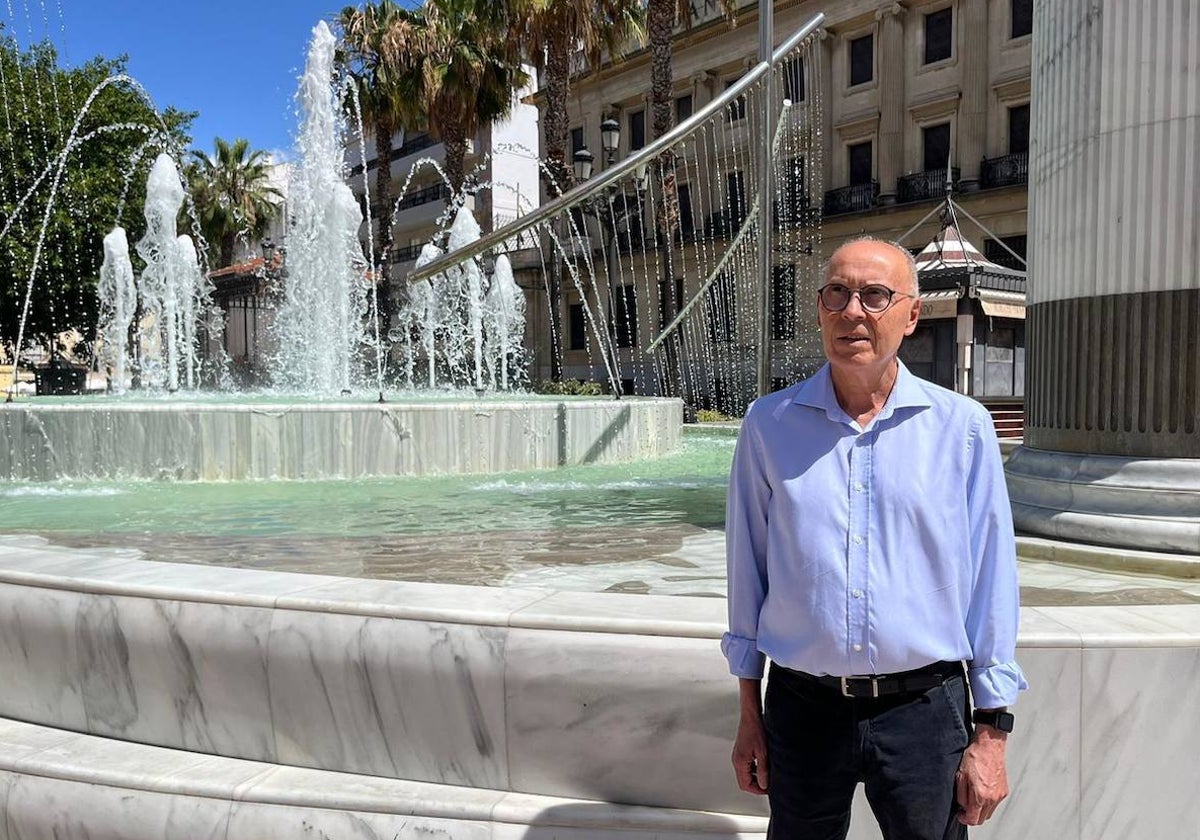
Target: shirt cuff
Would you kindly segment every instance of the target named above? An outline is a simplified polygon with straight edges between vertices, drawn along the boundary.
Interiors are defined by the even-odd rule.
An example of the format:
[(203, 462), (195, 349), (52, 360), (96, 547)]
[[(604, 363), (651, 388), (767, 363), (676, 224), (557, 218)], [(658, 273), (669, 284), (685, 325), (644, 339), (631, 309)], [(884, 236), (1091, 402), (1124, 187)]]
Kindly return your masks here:
[(758, 650), (756, 640), (733, 635), (727, 632), (723, 636), (721, 642), (721, 649), (727, 660), (731, 674), (740, 678), (761, 679), (765, 668), (765, 655)]
[(1028, 688), (1028, 684), (1016, 661), (983, 667), (968, 667), (968, 674), (974, 707), (982, 709), (998, 708), (1013, 705), (1017, 699), (1018, 692)]

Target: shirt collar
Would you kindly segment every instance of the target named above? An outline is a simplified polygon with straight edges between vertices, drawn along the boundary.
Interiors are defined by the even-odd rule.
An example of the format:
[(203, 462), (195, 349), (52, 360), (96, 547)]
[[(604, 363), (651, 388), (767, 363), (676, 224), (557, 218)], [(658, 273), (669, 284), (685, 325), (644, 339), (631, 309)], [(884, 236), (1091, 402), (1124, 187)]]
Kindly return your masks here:
[[(852, 421), (838, 403), (832, 381), (830, 365), (828, 361), (815, 375), (801, 383), (793, 399), (793, 403), (823, 410), (830, 419), (842, 422)], [(926, 408), (932, 405), (919, 379), (909, 372), (903, 362), (898, 361), (897, 379), (885, 404), (875, 419), (888, 419), (897, 408)]]

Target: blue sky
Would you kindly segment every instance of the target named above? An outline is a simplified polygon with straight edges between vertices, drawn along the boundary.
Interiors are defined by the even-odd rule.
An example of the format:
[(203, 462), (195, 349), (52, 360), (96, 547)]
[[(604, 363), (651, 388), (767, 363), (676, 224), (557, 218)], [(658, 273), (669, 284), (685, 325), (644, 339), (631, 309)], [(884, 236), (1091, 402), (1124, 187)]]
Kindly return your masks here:
[(170, 105), (200, 113), (193, 125), (194, 145), (211, 151), (214, 137), (248, 137), (253, 148), (286, 153), (292, 150), (296, 124), (293, 99), (312, 29), (320, 19), (331, 20), (349, 0), (167, 0), (10, 0), (0, 4), (0, 19), (22, 45), (50, 36), (66, 63), (74, 66), (98, 55), (112, 58), (127, 53), (130, 73), (144, 85), (160, 108)]

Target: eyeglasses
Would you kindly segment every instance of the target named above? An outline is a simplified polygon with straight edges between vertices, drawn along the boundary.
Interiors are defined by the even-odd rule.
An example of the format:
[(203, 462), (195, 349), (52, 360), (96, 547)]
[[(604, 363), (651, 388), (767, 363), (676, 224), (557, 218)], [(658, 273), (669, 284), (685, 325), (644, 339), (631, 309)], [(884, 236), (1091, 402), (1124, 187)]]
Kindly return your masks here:
[(835, 313), (843, 311), (854, 296), (858, 296), (862, 309), (870, 313), (877, 314), (886, 311), (892, 304), (895, 296), (915, 298), (915, 295), (901, 292), (881, 284), (871, 284), (858, 289), (852, 289), (840, 283), (830, 283), (818, 289), (818, 295), (822, 306), (827, 310)]

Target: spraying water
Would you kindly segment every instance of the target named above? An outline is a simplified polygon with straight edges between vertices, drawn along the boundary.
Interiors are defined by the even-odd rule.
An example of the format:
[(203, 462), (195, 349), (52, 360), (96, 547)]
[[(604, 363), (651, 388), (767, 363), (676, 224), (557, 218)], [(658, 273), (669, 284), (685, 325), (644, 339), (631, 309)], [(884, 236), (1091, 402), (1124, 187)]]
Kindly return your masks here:
[(338, 393), (356, 385), (357, 365), (352, 364), (363, 345), (369, 279), (358, 235), (363, 216), (351, 191), (342, 181), (343, 158), (337, 103), (332, 84), (336, 39), (323, 21), (314, 28), (305, 70), (297, 96), (303, 113), (299, 143), (300, 158), (288, 186), (293, 218), (286, 240), (288, 274), (284, 297), (275, 324), (279, 350), (273, 365), (276, 384), (286, 389)]
[(507, 391), (510, 387), (509, 361), (522, 353), (525, 318), (525, 297), (515, 280), (508, 256), (501, 254), (496, 259), (492, 280), (484, 302), (484, 318), (488, 341), (488, 351), (491, 385)]
[(98, 286), (100, 317), (99, 333), (101, 338), (102, 362), (112, 370), (111, 378), (112, 390), (117, 393), (125, 391), (125, 384), (128, 331), (132, 323), (137, 303), (137, 296), (126, 231), (118, 225), (103, 239), (104, 255)]

